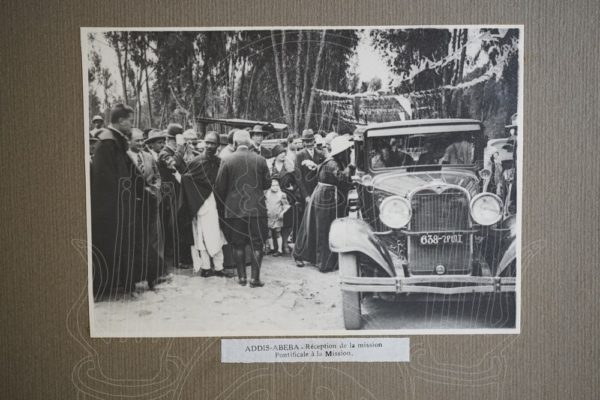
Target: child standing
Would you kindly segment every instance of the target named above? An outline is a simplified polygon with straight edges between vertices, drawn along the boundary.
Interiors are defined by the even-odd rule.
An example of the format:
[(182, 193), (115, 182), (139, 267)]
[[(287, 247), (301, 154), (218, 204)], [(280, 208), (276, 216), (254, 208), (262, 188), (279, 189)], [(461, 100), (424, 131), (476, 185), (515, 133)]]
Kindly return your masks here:
[(278, 256), (282, 255), (283, 244), (281, 234), (281, 229), (283, 225), (283, 217), (285, 213), (290, 207), (286, 195), (280, 190), (279, 181), (277, 178), (273, 178), (271, 184), (271, 188), (265, 192), (268, 220), (268, 225), (271, 238), (270, 238), (269, 242), (271, 249), (271, 254)]

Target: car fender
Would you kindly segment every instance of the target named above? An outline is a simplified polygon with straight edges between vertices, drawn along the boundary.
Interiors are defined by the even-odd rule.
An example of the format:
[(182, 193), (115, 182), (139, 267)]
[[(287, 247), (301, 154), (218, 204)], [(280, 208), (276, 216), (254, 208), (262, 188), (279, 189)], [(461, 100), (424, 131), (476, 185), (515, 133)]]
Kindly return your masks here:
[(369, 224), (361, 219), (345, 217), (345, 218), (336, 219), (332, 224), (329, 234), (329, 245), (332, 252), (341, 253), (354, 252), (358, 252), (366, 255), (372, 259), (390, 276), (394, 277), (396, 274), (391, 257), (387, 249), (380, 241), (374, 233)]
[(508, 247), (504, 252), (496, 270), (496, 276), (500, 276), (503, 272), (512, 262), (516, 260), (517, 254), (517, 240), (512, 240)]

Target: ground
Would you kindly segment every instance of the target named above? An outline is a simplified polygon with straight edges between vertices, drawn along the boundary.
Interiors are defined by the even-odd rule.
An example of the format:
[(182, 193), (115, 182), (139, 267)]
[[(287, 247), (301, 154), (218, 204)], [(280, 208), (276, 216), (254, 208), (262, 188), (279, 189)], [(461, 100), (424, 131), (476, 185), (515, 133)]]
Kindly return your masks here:
[[(130, 297), (96, 303), (94, 307), (95, 336), (189, 336), (208, 335), (212, 336), (304, 332), (343, 330), (341, 299), (337, 272), (321, 273), (314, 267), (297, 268), (290, 257), (275, 257), (265, 256), (261, 276), (266, 285), (261, 288), (241, 287), (236, 279), (215, 277), (205, 278), (192, 274), (192, 270), (175, 270), (170, 281), (158, 285), (155, 291), (142, 290)], [(364, 330), (373, 329), (506, 328), (514, 326), (514, 311), (506, 301), (475, 299), (469, 302), (455, 303), (402, 303), (370, 298), (363, 303)]]

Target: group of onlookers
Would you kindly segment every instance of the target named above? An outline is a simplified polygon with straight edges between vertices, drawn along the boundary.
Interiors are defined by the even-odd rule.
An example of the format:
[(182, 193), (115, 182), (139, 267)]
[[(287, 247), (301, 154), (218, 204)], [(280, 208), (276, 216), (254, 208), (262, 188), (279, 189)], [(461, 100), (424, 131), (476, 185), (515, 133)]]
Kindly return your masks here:
[[(353, 172), (349, 157), (352, 144), (348, 137), (330, 133), (325, 138), (305, 129), (300, 139), (292, 135), (268, 148), (262, 143), (266, 133), (260, 124), (250, 130), (234, 129), (227, 136), (208, 131), (202, 139), (193, 129), (185, 130), (181, 125), (171, 124), (164, 130), (150, 129), (142, 131), (133, 126), (133, 109), (120, 103), (111, 109), (109, 127), (103, 127), (103, 118), (93, 117), (94, 128), (90, 135), (90, 168), (94, 293), (98, 299), (120, 287), (130, 292), (138, 282), (146, 281), (151, 289), (167, 277), (170, 268), (192, 268), (203, 277), (216, 276), (229, 277), (234, 276), (225, 267), (235, 267), (239, 284), (261, 288), (260, 271), (264, 252), (277, 256), (292, 254), (298, 267), (306, 262), (317, 265), (322, 272), (335, 269), (336, 257), (328, 250), (327, 237), (331, 221), (344, 212), (345, 199)], [(250, 279), (245, 275), (248, 263), (251, 267)], [(289, 243), (295, 243), (293, 253)]]

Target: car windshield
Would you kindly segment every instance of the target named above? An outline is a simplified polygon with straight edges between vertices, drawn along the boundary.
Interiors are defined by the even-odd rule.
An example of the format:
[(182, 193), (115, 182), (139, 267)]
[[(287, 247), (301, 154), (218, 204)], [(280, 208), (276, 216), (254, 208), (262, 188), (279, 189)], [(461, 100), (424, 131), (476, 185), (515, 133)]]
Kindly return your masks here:
[(404, 135), (373, 137), (367, 139), (367, 152), (370, 167), (375, 170), (389, 168), (418, 166), (465, 165), (473, 165), (477, 159), (478, 147), (475, 136), (472, 132), (453, 132), (447, 133)]

